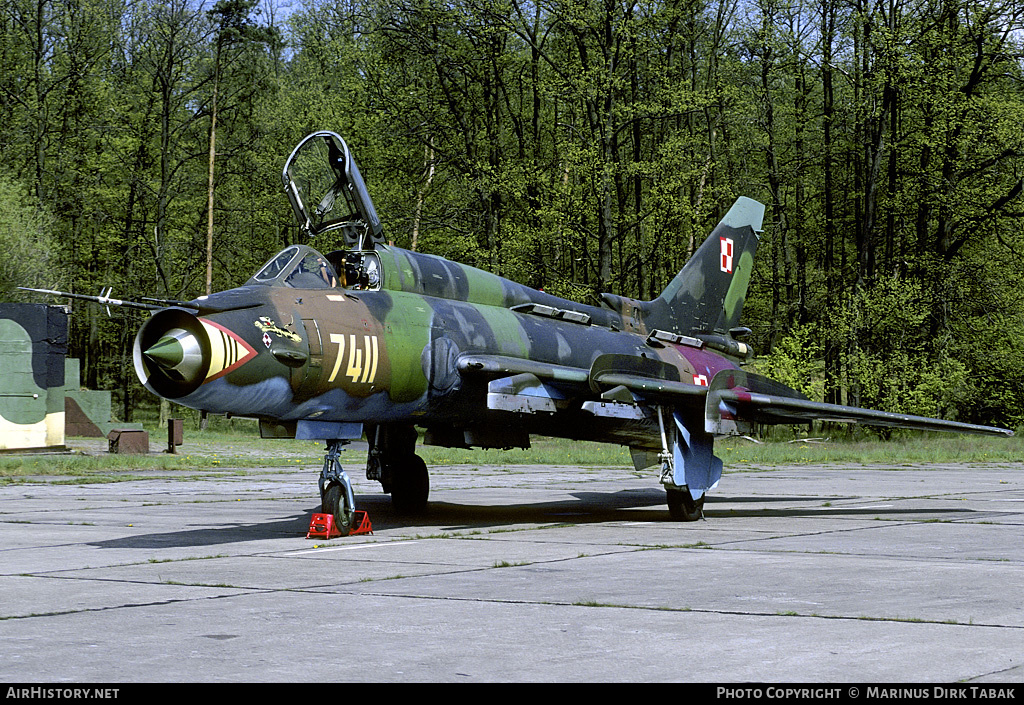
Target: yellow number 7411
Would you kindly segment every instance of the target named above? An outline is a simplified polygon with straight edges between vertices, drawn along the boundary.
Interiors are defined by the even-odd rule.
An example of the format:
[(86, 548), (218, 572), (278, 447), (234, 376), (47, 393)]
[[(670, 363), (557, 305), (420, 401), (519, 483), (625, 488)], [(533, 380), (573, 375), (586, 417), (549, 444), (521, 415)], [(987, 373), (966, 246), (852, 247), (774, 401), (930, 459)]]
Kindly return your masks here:
[[(363, 335), (361, 342), (356, 334), (349, 334), (347, 338), (348, 356), (347, 367), (345, 373), (353, 383), (373, 383), (375, 379), (379, 357), (378, 341), (377, 336)], [(339, 374), (346, 351), (346, 334), (330, 334), (330, 341), (339, 345), (338, 354), (328, 382), (333, 382)]]

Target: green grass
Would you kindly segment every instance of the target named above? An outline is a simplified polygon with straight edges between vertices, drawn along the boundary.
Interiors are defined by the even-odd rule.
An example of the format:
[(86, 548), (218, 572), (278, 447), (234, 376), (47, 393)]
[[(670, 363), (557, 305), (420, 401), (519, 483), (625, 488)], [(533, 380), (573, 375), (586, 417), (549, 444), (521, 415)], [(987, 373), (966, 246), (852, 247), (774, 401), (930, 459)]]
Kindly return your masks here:
[(606, 466), (632, 465), (628, 448), (616, 445), (540, 437), (532, 437), (531, 448), (525, 450), (519, 449), (502, 450), (494, 449), (458, 449), (429, 446), (419, 446), (417, 451), (428, 465), (513, 465), (592, 466), (597, 467)]
[[(254, 422), (221, 420), (206, 430), (186, 427), (184, 444), (175, 455), (155, 451), (146, 456), (114, 455), (105, 452), (105, 441), (97, 445), (103, 449), (91, 454), (0, 455), (0, 484), (31, 482), (105, 482), (150, 477), (202, 477), (244, 473), (247, 468), (280, 468), (295, 467), (316, 470), (322, 463), (324, 448), (323, 442), (260, 438)], [(739, 438), (720, 439), (714, 448), (729, 471), (801, 464), (856, 464), (892, 467), (962, 462), (984, 464), (1013, 463), (1024, 461), (1024, 440), (1019, 436), (1008, 438), (969, 435), (904, 433), (890, 440), (839, 439), (813, 443), (777, 441), (758, 443)], [(623, 446), (534, 437), (530, 450), (453, 449), (419, 445), (418, 452), (429, 466), (458, 465), (509, 467), (523, 465), (632, 468), (629, 450)], [(344, 452), (342, 464), (362, 467), (365, 452), (354, 449)], [(161, 448), (166, 431), (149, 425), (151, 448)]]
[[(727, 468), (777, 466), (799, 464), (859, 464), (892, 466), (959, 462), (982, 463), (1024, 462), (1024, 438), (1017, 436), (1013, 438), (933, 433), (907, 433), (889, 440), (869, 439), (843, 439), (809, 442), (767, 441), (759, 444), (739, 437), (716, 440), (715, 451)], [(423, 447), (418, 450), (428, 465), (565, 465), (603, 467), (632, 465), (629, 450), (623, 446), (535, 437), (529, 450), (512, 449), (507, 451), (480, 449), (469, 450)]]
[(854, 464), (899, 466), (906, 465), (951, 463), (996, 463), (1021, 462), (1024, 458), (1024, 440), (1019, 435), (1011, 438), (939, 433), (908, 433), (889, 440), (839, 440), (823, 442), (774, 442), (758, 444), (739, 438), (724, 439), (716, 443), (716, 452), (727, 467), (746, 466), (766, 466), (804, 464)]
[(193, 477), (209, 475), (241, 474), (245, 468), (294, 466), (320, 468), (325, 446), (319, 442), (259, 438), (256, 422), (236, 420), (232, 423), (219, 418), (220, 424), (211, 424), (211, 430), (201, 430), (186, 423), (185, 442), (174, 455), (163, 452), (167, 431), (146, 423), (152, 451), (149, 455), (119, 455), (106, 452), (107, 442), (103, 439), (67, 439), (66, 443), (73, 448), (83, 440), (97, 449), (67, 454), (49, 453), (0, 454), (0, 485), (25, 482), (51, 482), (74, 483), (122, 481), (148, 477)]
[(100, 456), (33, 454), (29, 455), (0, 455), (0, 485), (42, 477), (57, 477), (66, 482), (79, 481), (83, 482), (104, 481), (137, 476), (140, 471), (188, 469), (194, 465), (182, 459), (171, 456), (129, 456), (107, 455)]

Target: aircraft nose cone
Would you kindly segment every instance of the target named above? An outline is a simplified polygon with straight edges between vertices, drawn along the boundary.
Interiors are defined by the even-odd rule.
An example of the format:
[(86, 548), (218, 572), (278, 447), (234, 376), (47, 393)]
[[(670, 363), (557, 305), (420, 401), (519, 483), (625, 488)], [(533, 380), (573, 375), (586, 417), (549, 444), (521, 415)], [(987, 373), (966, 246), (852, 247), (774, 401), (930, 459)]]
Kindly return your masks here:
[(183, 360), (184, 356), (184, 351), (180, 342), (175, 338), (168, 336), (163, 337), (155, 344), (144, 352), (147, 357), (163, 367), (172, 368)]
[(158, 339), (153, 345), (142, 352), (145, 357), (168, 373), (182, 380), (194, 380), (202, 368), (203, 357), (201, 348), (198, 340), (194, 334), (180, 328), (176, 328), (169, 331)]

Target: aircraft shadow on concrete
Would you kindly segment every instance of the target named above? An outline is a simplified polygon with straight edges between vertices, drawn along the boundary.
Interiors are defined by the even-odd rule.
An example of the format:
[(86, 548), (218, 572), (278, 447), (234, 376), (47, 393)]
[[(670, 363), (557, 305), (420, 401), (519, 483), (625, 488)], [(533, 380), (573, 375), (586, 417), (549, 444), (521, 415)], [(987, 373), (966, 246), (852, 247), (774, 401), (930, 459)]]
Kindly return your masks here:
[[(539, 524), (568, 524), (587, 525), (614, 522), (662, 522), (670, 525), (663, 490), (654, 488), (622, 490), (615, 492), (572, 492), (573, 499), (502, 505), (472, 505), (441, 501), (431, 502), (424, 513), (412, 517), (395, 514), (388, 496), (383, 494), (358, 495), (357, 506), (367, 512), (376, 531), (405, 527), (444, 531), (488, 529), (501, 526)], [(89, 544), (101, 548), (155, 549), (222, 545), (272, 539), (305, 537), (311, 516), (322, 509), (317, 505), (294, 517), (270, 521), (197, 528), (94, 542)], [(972, 514), (973, 510), (965, 508), (950, 509), (846, 506), (841, 505), (774, 508), (770, 506), (737, 510), (726, 506), (747, 503), (763, 505), (814, 501), (806, 496), (742, 497), (709, 496), (705, 508), (706, 519), (726, 528), (728, 519), (747, 518), (840, 518), (844, 517), (933, 518), (936, 513), (961, 515)], [(821, 503), (854, 501), (865, 498), (851, 496), (822, 498)], [(674, 523), (682, 532), (691, 524)]]
[(311, 512), (299, 516), (263, 522), (242, 524), (236, 523), (227, 523), (222, 526), (206, 527), (126, 537), (94, 542), (88, 544), (101, 548), (161, 549), (187, 547), (212, 546), (281, 538), (303, 536), (307, 533)]
[[(431, 502), (424, 513), (412, 516), (397, 515), (393, 509), (389, 495), (381, 494), (358, 495), (356, 507), (367, 512), (376, 530), (406, 527), (421, 527), (427, 530), (483, 529), (511, 524), (558, 523), (599, 523), (613, 521), (654, 521), (667, 519), (663, 490), (626, 490), (610, 493), (588, 492), (574, 494), (575, 500), (495, 506), (467, 505), (445, 502)], [(298, 516), (277, 520), (241, 524), (237, 523), (106, 540), (89, 544), (102, 548), (126, 548), (153, 549), (198, 546), (210, 546), (280, 538), (306, 536), (312, 514), (322, 511), (319, 503)]]
[[(784, 509), (769, 508), (738, 510), (720, 508), (716, 509), (709, 499), (705, 509), (706, 519), (720, 521), (732, 518), (759, 518), (780, 517), (801, 518), (882, 517), (927, 520), (934, 519), (936, 514), (972, 514), (974, 510), (966, 509), (934, 509), (925, 507), (911, 508), (881, 507), (853, 507), (837, 506), (795, 507)], [(758, 502), (775, 501), (792, 501), (792, 499), (779, 498), (770, 500), (757, 499)], [(854, 500), (858, 498), (846, 498), (842, 501)], [(798, 500), (806, 502), (808, 498), (804, 497)], [(823, 501), (836, 502), (836, 498)]]
[[(496, 506), (466, 505), (443, 502), (431, 502), (427, 514), (418, 518), (389, 516), (397, 525), (408, 524), (431, 525), (446, 524), (445, 529), (469, 529), (512, 524), (549, 523), (588, 524), (628, 521), (633, 522), (662, 522), (685, 530), (689, 523), (669, 521), (663, 490), (627, 490), (614, 493), (586, 492), (571, 493), (577, 502), (562, 501)], [(932, 519), (937, 511), (943, 514), (972, 514), (973, 510), (962, 508), (950, 509), (844, 506), (836, 502), (870, 501), (856, 496), (822, 498), (816, 506), (774, 508), (770, 505), (815, 502), (814, 498), (804, 496), (736, 497), (709, 495), (704, 508), (705, 518), (712, 522), (738, 518), (778, 517), (807, 518), (849, 517), (858, 516)], [(735, 509), (724, 506), (744, 503), (759, 504), (758, 508)], [(381, 516), (391, 509), (385, 504)], [(821, 506), (830, 501), (832, 506)]]

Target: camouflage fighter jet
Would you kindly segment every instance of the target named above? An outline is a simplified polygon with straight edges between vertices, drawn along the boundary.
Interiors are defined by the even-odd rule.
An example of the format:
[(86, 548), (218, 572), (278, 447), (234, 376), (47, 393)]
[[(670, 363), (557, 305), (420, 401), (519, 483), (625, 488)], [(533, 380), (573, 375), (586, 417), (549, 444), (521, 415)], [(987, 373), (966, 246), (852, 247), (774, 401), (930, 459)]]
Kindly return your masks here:
[(356, 506), (348, 476), (338, 460), (341, 446), (365, 435), (369, 445), (365, 476), (380, 482), (398, 512), (422, 511), (429, 498), (428, 469), (414, 450), (420, 426), (426, 444), (467, 448), (529, 447), (531, 434), (616, 443), (630, 447), (636, 468), (658, 467), (673, 520), (700, 519), (706, 493), (718, 485), (723, 463), (712, 453), (715, 436), (749, 433), (753, 424), (805, 423), (815, 419), (917, 429), (1013, 435), (996, 428), (813, 402), (786, 386), (739, 368), (752, 354), (739, 323), (765, 208), (760, 203), (741, 197), (659, 297), (647, 302), (604, 293), (599, 307), (572, 302), (439, 257), (386, 245), (381, 225), (348, 146), (338, 135), (327, 131), (310, 134), (291, 152), (282, 177), (294, 212), (307, 233), (342, 235), (347, 248), (324, 255), (305, 245), (292, 245), (275, 256), (241, 287), (184, 302), (125, 303), (102, 297), (80, 297), (155, 310), (136, 335), (133, 363), (146, 389), (173, 402), (211, 413), (258, 418), (262, 436), (324, 440), (328, 447), (319, 483), (323, 509), (345, 533)]

